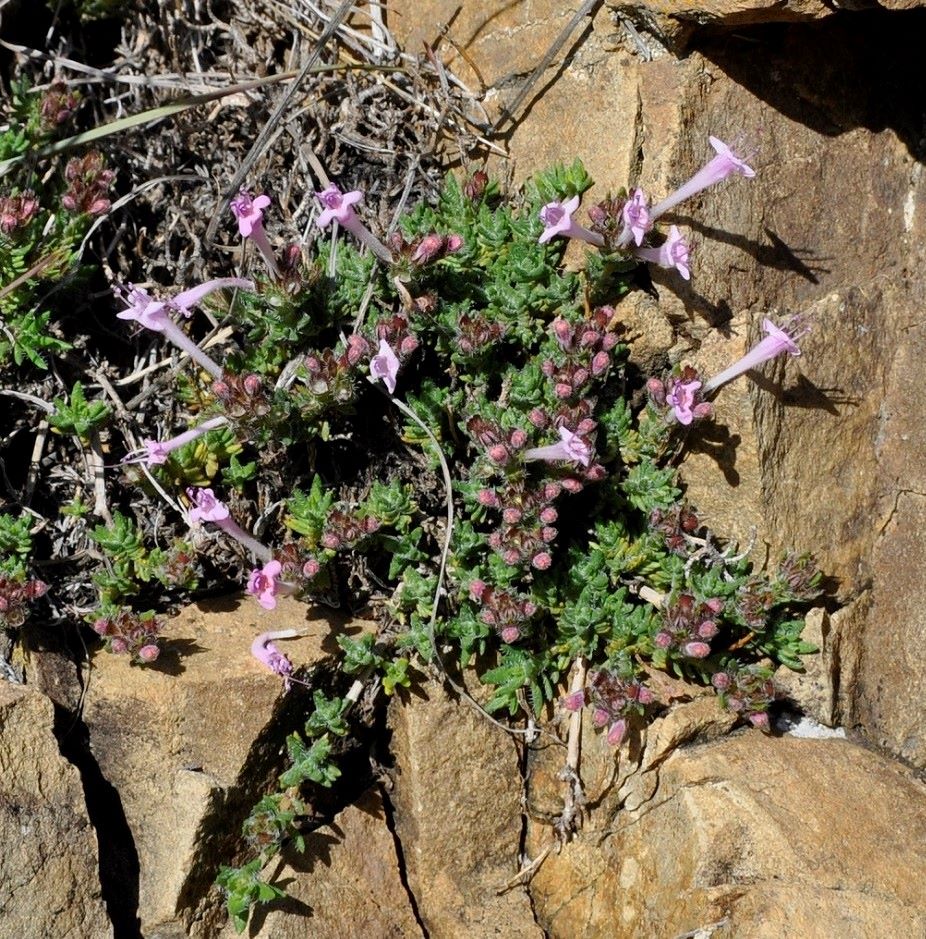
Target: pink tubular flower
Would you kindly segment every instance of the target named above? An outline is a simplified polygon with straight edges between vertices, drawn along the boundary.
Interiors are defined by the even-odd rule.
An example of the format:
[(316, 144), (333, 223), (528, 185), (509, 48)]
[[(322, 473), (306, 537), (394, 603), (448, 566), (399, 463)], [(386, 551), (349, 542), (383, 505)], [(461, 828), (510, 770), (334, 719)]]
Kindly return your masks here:
[(584, 227), (573, 221), (572, 216), (578, 207), (581, 198), (577, 195), (567, 200), (548, 203), (540, 210), (539, 215), (540, 220), (544, 225), (544, 230), (537, 241), (542, 244), (549, 242), (553, 238), (560, 235), (580, 239), (600, 247), (604, 246), (604, 240), (602, 236)]
[(254, 286), (253, 282), (238, 278), (217, 278), (178, 294), (172, 300), (156, 301), (145, 291), (133, 285), (124, 288), (118, 287), (114, 290), (121, 301), (128, 307), (116, 314), (117, 318), (136, 322), (148, 329), (160, 333), (216, 378), (221, 378), (222, 368), (191, 339), (183, 331), (168, 314), (168, 310), (175, 310), (186, 317), (191, 315), (191, 308), (200, 302), (210, 293), (218, 289), (228, 287), (252, 290)]
[(394, 394), (399, 366), (399, 360), (394, 351), (385, 339), (381, 339), (377, 356), (372, 357), (370, 364), (370, 372), (372, 377), (383, 381), (390, 395)]
[(626, 719), (620, 718), (611, 725), (606, 738), (609, 745), (614, 746), (619, 746), (625, 737), (627, 729)]
[(747, 371), (785, 352), (798, 357), (801, 353), (795, 340), (809, 332), (809, 326), (803, 326), (796, 317), (789, 324), (791, 334), (765, 317), (762, 327), (767, 336), (735, 363), (717, 375), (705, 384), (703, 394), (708, 394)]
[(284, 678), (284, 686), (287, 690), (290, 686), (290, 676), (293, 670), (293, 665), (286, 655), (280, 652), (272, 640), (286, 638), (293, 638), (300, 635), (298, 631), (292, 629), (265, 632), (257, 636), (251, 644), (251, 655), (271, 671)]
[(265, 564), (262, 569), (255, 569), (250, 576), (246, 592), (256, 596), (261, 606), (265, 609), (274, 609), (277, 604), (276, 595), (278, 591), (277, 579), (282, 569), (281, 563), (274, 559)]
[(675, 268), (685, 280), (690, 280), (690, 270), (689, 261), (690, 247), (681, 234), (677, 226), (672, 225), (666, 240), (659, 248), (638, 248), (633, 251), (634, 255), (645, 261), (656, 264), (665, 268)]
[(618, 241), (619, 247), (625, 247), (633, 241), (638, 248), (641, 244), (645, 235), (653, 227), (647, 204), (647, 198), (642, 189), (637, 188), (624, 205), (621, 213), (624, 226)]
[(370, 249), (378, 257), (387, 263), (392, 263), (393, 257), (389, 249), (365, 227), (352, 207), (364, 197), (360, 189), (344, 193), (333, 183), (323, 191), (314, 193), (324, 208), (316, 220), (317, 227), (324, 229), (334, 220)]
[(272, 561), (272, 554), (271, 550), (249, 534), (232, 518), (226, 505), (215, 497), (212, 489), (191, 487), (186, 490), (193, 507), (188, 512), (190, 525), (197, 525), (205, 521), (211, 522), (240, 543), (266, 564)]
[(679, 379), (675, 379), (672, 384), (672, 388), (666, 396), (666, 403), (671, 406), (675, 417), (678, 422), (686, 426), (691, 424), (694, 417), (693, 409), (697, 403), (697, 397), (696, 393), (701, 387), (701, 381), (683, 381)]
[(556, 444), (526, 450), (523, 455), (525, 460), (542, 460), (546, 461), (567, 460), (577, 462), (586, 467), (590, 465), (592, 453), (590, 446), (577, 434), (562, 426), (558, 429), (562, 441)]
[(717, 155), (712, 159), (690, 179), (678, 189), (652, 208), (650, 215), (651, 221), (656, 219), (683, 201), (700, 191), (725, 179), (733, 173), (738, 173), (748, 178), (756, 176), (754, 170), (745, 162), (745, 158), (740, 156), (730, 147), (717, 138), (710, 136), (709, 141)]
[(148, 467), (165, 464), (171, 452), (196, 439), (211, 430), (215, 429), (228, 423), (227, 418), (222, 415), (208, 420), (197, 426), (165, 441), (159, 441), (148, 438), (143, 441), (145, 452), (143, 456), (133, 458), (131, 455), (121, 462), (144, 462)]
[(206, 521), (217, 523), (229, 518), (230, 514), (226, 505), (216, 498), (211, 488), (197, 488), (189, 487), (187, 493), (194, 505), (189, 512), (190, 523), (196, 524)]
[(253, 198), (247, 190), (241, 189), (237, 197), (231, 201), (230, 207), (238, 222), (239, 231), (242, 236), (251, 240), (259, 250), (273, 277), (278, 279), (280, 275), (278, 266), (266, 233), (263, 227), (263, 210), (271, 204), (271, 198), (265, 194), (261, 194)]

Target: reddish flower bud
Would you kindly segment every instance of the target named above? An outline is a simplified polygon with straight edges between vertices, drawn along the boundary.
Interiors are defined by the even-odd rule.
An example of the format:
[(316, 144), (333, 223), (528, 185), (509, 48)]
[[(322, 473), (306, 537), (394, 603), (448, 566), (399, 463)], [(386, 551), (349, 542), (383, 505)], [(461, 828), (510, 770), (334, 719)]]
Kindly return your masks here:
[(495, 463), (501, 466), (505, 465), (509, 461), (510, 455), (509, 449), (502, 444), (497, 444), (490, 447), (487, 452), (490, 459)]
[(482, 505), (489, 508), (497, 508), (499, 505), (499, 499), (496, 493), (492, 490), (486, 489), (481, 489), (477, 495), (477, 501)]
[(602, 708), (597, 708), (593, 710), (592, 719), (593, 725), (597, 727), (601, 727), (607, 724), (610, 719), (609, 712)]
[(661, 630), (654, 638), (654, 643), (658, 648), (667, 649), (672, 645), (673, 640), (671, 634)]
[(534, 408), (529, 413), (528, 418), (532, 425), (539, 429), (545, 429), (549, 423), (549, 419), (546, 414), (538, 408)]
[(246, 376), (242, 382), (245, 393), (253, 397), (260, 393), (262, 384), (260, 377), (258, 375), (251, 373)]
[(528, 436), (523, 430), (517, 429), (512, 431), (509, 437), (509, 442), (512, 448), (516, 450), (522, 449), (528, 443)]
[(657, 378), (649, 378), (646, 384), (647, 390), (653, 402), (660, 407), (664, 407), (666, 403), (666, 392), (664, 382)]
[(552, 560), (551, 556), (547, 551), (537, 553), (533, 558), (531, 562), (532, 566), (538, 570), (547, 570), (551, 566)]
[(478, 579), (471, 582), (469, 589), (470, 594), (473, 600), (481, 601), (487, 586), (483, 580)]
[(591, 374), (597, 377), (603, 374), (608, 368), (610, 364), (610, 357), (607, 352), (599, 351), (593, 358), (591, 364)]
[(515, 507), (510, 507), (505, 509), (504, 510), (502, 516), (503, 520), (506, 524), (513, 525), (517, 524), (523, 516), (523, 512), (519, 509)]
[(563, 382), (555, 383), (554, 390), (554, 394), (561, 399), (567, 399), (572, 396), (573, 392), (572, 386)]
[(446, 253), (450, 254), (458, 252), (464, 246), (464, 240), (462, 236), (454, 233), (446, 237), (445, 247)]
[(320, 572), (320, 564), (316, 559), (311, 558), (303, 564), (302, 571), (303, 575), (308, 578), (313, 578)]
[(544, 485), (543, 493), (544, 499), (551, 501), (559, 495), (561, 490), (561, 485), (556, 482), (549, 482)]
[(550, 526), (544, 526), (541, 531), (541, 538), (544, 543), (551, 543), (557, 536), (557, 528)]
[(642, 685), (637, 688), (637, 699), (640, 704), (647, 705), (653, 703), (655, 696), (653, 692), (648, 688)]
[(97, 618), (92, 625), (93, 630), (100, 636), (106, 636), (110, 628), (110, 624), (108, 620), (104, 618)]
[(765, 712), (756, 712), (748, 715), (748, 719), (751, 724), (764, 732), (768, 732), (770, 729), (770, 723), (768, 714)]
[(502, 559), (508, 564), (513, 566), (519, 563), (521, 559), (520, 553), (514, 549), (508, 549), (502, 553)]
[(601, 343), (603, 351), (611, 351), (618, 343), (618, 337), (612, 333), (608, 333), (603, 338)]
[(340, 546), (341, 540), (335, 533), (327, 532), (321, 535), (320, 541), (321, 545), (326, 548), (332, 550), (337, 550)]
[(584, 368), (577, 368), (573, 374), (572, 384), (575, 389), (577, 389), (586, 383), (589, 377), (589, 371)]
[(539, 515), (540, 521), (545, 524), (548, 525), (555, 523), (558, 518), (558, 513), (556, 509), (551, 506), (548, 506), (541, 511)]
[(585, 704), (585, 690), (579, 690), (569, 694), (562, 699), (562, 705), (566, 710), (574, 712), (579, 711)]
[(507, 626), (501, 630), (501, 637), (505, 643), (510, 643), (515, 642), (520, 636), (520, 629), (515, 626)]
[(569, 349), (572, 345), (574, 333), (573, 327), (564, 319), (557, 317), (552, 324), (552, 330), (556, 339), (564, 349)]
[(708, 640), (716, 636), (719, 630), (716, 624), (710, 620), (704, 620), (698, 627), (697, 633), (699, 638)]
[(408, 356), (418, 348), (419, 343), (416, 337), (408, 335), (401, 340), (399, 347), (399, 352), (401, 356)]
[(714, 674), (711, 678), (711, 683), (716, 690), (720, 691), (725, 691), (731, 686), (731, 678), (729, 674), (721, 671)]
[(586, 329), (582, 334), (580, 340), (580, 347), (589, 348), (597, 344), (600, 338), (599, 332), (591, 329)]
[(584, 487), (582, 482), (577, 479), (570, 477), (568, 477), (561, 480), (562, 488), (571, 493), (575, 494), (582, 491)]
[(113, 653), (118, 654), (122, 654), (126, 652), (128, 648), (127, 642), (122, 637), (116, 637), (111, 642), (110, 648)]
[(606, 738), (609, 745), (614, 746), (619, 746), (625, 736), (627, 728), (626, 722), (623, 718), (616, 721), (610, 728)]

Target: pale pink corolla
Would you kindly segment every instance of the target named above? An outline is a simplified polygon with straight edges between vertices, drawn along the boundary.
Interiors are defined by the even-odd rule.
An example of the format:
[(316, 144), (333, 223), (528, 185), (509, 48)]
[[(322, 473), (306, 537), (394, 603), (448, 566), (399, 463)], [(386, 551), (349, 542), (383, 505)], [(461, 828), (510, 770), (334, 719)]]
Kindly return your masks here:
[(690, 280), (690, 268), (689, 263), (690, 247), (680, 232), (677, 226), (672, 225), (666, 240), (659, 248), (638, 248), (633, 251), (634, 255), (645, 261), (656, 264), (665, 268), (675, 268), (685, 280)]
[(393, 259), (391, 251), (369, 231), (356, 214), (352, 207), (364, 197), (362, 191), (356, 190), (344, 193), (336, 185), (331, 184), (324, 190), (314, 194), (324, 208), (316, 220), (317, 226), (323, 229), (335, 221), (365, 245), (378, 257), (387, 263), (391, 263)]
[(637, 188), (629, 199), (625, 202), (621, 213), (624, 226), (618, 241), (619, 247), (625, 247), (633, 241), (638, 248), (641, 244), (646, 234), (652, 227), (652, 222), (647, 204), (647, 198), (642, 189)]
[(651, 209), (650, 214), (651, 220), (655, 220), (680, 203), (706, 188), (724, 180), (734, 172), (748, 178), (756, 176), (754, 170), (746, 163), (745, 158), (736, 153), (731, 147), (711, 135), (708, 140), (717, 154), (689, 180)]
[(572, 215), (577, 209), (581, 198), (577, 195), (567, 200), (548, 203), (540, 210), (539, 215), (540, 220), (544, 225), (544, 230), (538, 239), (539, 243), (543, 244), (560, 235), (580, 239), (600, 247), (604, 245), (604, 240), (602, 236), (580, 225), (572, 219)]
[(273, 641), (274, 639), (293, 638), (300, 635), (295, 629), (271, 631), (262, 633), (255, 638), (251, 646), (251, 655), (271, 671), (284, 678), (284, 686), (288, 689), (290, 685), (290, 676), (293, 670), (292, 663), (285, 654), (281, 653)]
[(766, 335), (760, 342), (736, 362), (710, 380), (705, 384), (703, 393), (706, 395), (747, 371), (785, 352), (793, 356), (799, 356), (801, 352), (796, 340), (808, 332), (809, 326), (801, 326), (799, 322), (793, 322), (790, 334), (766, 317), (761, 325)]
[(144, 462), (148, 467), (164, 464), (169, 457), (170, 453), (201, 436), (211, 430), (227, 424), (227, 417), (219, 416), (208, 420), (197, 426), (165, 441), (159, 441), (149, 438), (143, 440), (144, 455), (140, 457), (129, 457), (122, 462)]
[(270, 197), (263, 193), (253, 198), (247, 190), (242, 189), (236, 198), (231, 201), (230, 207), (238, 222), (239, 231), (242, 236), (251, 240), (258, 249), (273, 277), (279, 278), (279, 269), (268, 237), (263, 226), (263, 212), (271, 203)]
[(559, 443), (525, 450), (523, 455), (525, 460), (538, 460), (551, 461), (564, 460), (577, 462), (588, 468), (591, 461), (592, 452), (591, 448), (582, 437), (565, 427), (561, 426), (559, 432), (561, 439)]
[(257, 597), (259, 603), (265, 609), (274, 609), (277, 604), (276, 596), (278, 592), (278, 578), (283, 566), (280, 562), (274, 559), (265, 564), (262, 569), (255, 569), (250, 576), (247, 588), (247, 592)]
[(675, 417), (678, 422), (686, 426), (692, 423), (694, 416), (693, 410), (698, 402), (697, 392), (701, 388), (702, 382), (696, 380), (690, 381), (684, 381), (675, 378), (672, 383), (671, 389), (666, 395), (666, 403), (671, 406)]
[(381, 339), (377, 355), (372, 358), (370, 364), (370, 372), (372, 377), (383, 381), (390, 395), (394, 394), (399, 367), (399, 360), (395, 352), (385, 339)]
[(230, 513), (226, 504), (216, 498), (211, 488), (197, 488), (191, 487), (187, 489), (187, 494), (193, 504), (189, 512), (189, 519), (191, 523), (196, 524), (206, 521), (216, 523), (220, 522), (230, 517)]

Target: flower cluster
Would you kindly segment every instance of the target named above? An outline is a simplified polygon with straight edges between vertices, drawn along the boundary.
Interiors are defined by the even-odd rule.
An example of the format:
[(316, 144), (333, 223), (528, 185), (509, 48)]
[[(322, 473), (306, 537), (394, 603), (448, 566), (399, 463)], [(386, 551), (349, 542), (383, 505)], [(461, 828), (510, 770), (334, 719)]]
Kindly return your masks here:
[(29, 579), (25, 580), (0, 574), (0, 625), (11, 628), (19, 627), (26, 619), (28, 606), (47, 592), (48, 588), (43, 581), (36, 579)]
[(252, 372), (237, 376), (224, 371), (222, 376), (212, 383), (212, 391), (227, 415), (245, 428), (259, 425), (260, 421), (270, 410), (271, 404), (260, 377)]
[(63, 208), (77, 214), (100, 215), (108, 211), (111, 205), (108, 192), (115, 177), (113, 171), (104, 168), (104, 157), (99, 151), (90, 151), (83, 157), (71, 159), (66, 165), (64, 173), (68, 188), (61, 200)]
[(481, 621), (495, 630), (503, 642), (510, 644), (523, 637), (531, 619), (537, 611), (536, 605), (529, 599), (488, 585), (483, 581), (478, 579), (471, 582), (469, 589), (470, 596), (481, 608), (479, 615)]
[(624, 677), (607, 670), (590, 672), (588, 687), (568, 695), (563, 701), (567, 710), (575, 711), (585, 706), (592, 707), (592, 721), (595, 727), (608, 727), (607, 742), (613, 746), (619, 746), (626, 736), (629, 718), (643, 714), (646, 707), (656, 700), (654, 693), (635, 677)]
[(161, 628), (161, 622), (150, 613), (139, 614), (126, 609), (108, 615), (99, 617), (92, 624), (93, 630), (105, 640), (110, 651), (117, 654), (128, 654), (142, 663), (149, 663), (155, 661), (161, 653), (156, 641)]
[(675, 554), (685, 557), (689, 554), (690, 539), (701, 525), (698, 517), (690, 507), (678, 503), (667, 509), (656, 508), (651, 512), (649, 521), (651, 529), (664, 537), (667, 548)]
[(658, 218), (686, 199), (734, 174), (750, 177), (755, 175), (751, 167), (731, 148), (715, 137), (708, 137), (716, 155), (684, 185), (654, 206), (650, 207), (645, 192), (639, 188), (623, 199), (608, 198), (588, 211), (593, 227), (587, 228), (574, 221), (573, 216), (579, 205), (579, 196), (547, 204), (540, 210), (539, 217), (544, 227), (538, 241), (545, 243), (558, 236), (579, 239), (610, 252), (628, 253), (641, 260), (667, 268), (674, 268), (686, 280), (690, 278), (689, 246), (675, 225), (671, 226), (668, 236), (658, 245), (644, 246), (644, 242)]
[(51, 83), (42, 95), (40, 107), (40, 114), (43, 127), (50, 130), (66, 123), (71, 117), (80, 103), (80, 95), (75, 91), (69, 89), (63, 80), (57, 79)]
[(703, 659), (711, 653), (710, 641), (719, 633), (717, 620), (724, 610), (724, 601), (718, 598), (711, 598), (699, 603), (692, 594), (682, 593), (665, 610), (664, 623), (653, 639), (657, 648), (667, 651), (676, 651), (688, 658)]
[(381, 526), (380, 520), (372, 516), (362, 516), (350, 514), (338, 509), (333, 509), (329, 512), (320, 541), (321, 546), (332, 551), (343, 550), (354, 546), (363, 539), (376, 532)]
[(9, 196), (0, 197), (0, 233), (8, 236), (25, 227), (35, 215), (39, 208), (39, 203), (34, 191), (26, 189), (21, 193)]
[(717, 672), (711, 677), (711, 683), (718, 693), (722, 705), (747, 720), (753, 725), (766, 732), (770, 729), (768, 709), (776, 698), (776, 692), (767, 670), (759, 666), (752, 665), (740, 667), (730, 662), (725, 669)]
[(501, 512), (501, 523), (488, 537), (488, 543), (506, 563), (512, 566), (528, 562), (537, 570), (547, 570), (552, 564), (550, 546), (559, 533), (554, 526), (558, 518), (558, 510), (552, 505), (562, 490), (561, 483), (552, 481), (531, 486), (523, 481), (510, 481), (497, 489), (483, 488), (476, 497), (480, 505)]
[(411, 270), (425, 266), (460, 251), (463, 246), (463, 238), (457, 234), (444, 235), (434, 232), (407, 242), (400, 232), (395, 232), (387, 239), (396, 264)]
[(576, 325), (570, 323), (561, 317), (557, 317), (551, 324), (551, 331), (561, 350), (556, 359), (545, 359), (542, 364), (543, 374), (553, 382), (556, 397), (565, 401), (585, 392), (591, 379), (603, 379), (611, 364), (612, 354), (619, 341), (615, 333), (609, 330), (609, 322), (614, 311), (609, 307), (600, 307), (595, 310), (590, 318)]

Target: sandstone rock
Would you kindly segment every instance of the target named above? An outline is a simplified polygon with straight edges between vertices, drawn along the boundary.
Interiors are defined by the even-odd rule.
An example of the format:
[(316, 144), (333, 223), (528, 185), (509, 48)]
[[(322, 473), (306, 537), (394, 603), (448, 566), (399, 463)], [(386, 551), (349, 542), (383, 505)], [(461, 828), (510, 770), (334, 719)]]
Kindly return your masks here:
[(717, 923), (713, 936), (815, 937), (883, 935), (886, 924), (898, 935), (920, 935), (926, 927), (926, 789), (912, 774), (876, 754), (847, 742), (767, 738), (755, 731), (673, 752), (658, 767), (658, 781), (649, 799), (617, 816), (608, 830), (587, 829), (558, 854), (550, 854), (530, 884), (538, 922), (557, 939), (677, 936)]
[[(288, 898), (271, 903), (256, 913), (249, 934), (252, 939), (302, 939), (310, 934), (313, 939), (371, 939), (382, 936), (403, 939), (422, 936), (407, 893), (402, 885), (393, 837), (388, 829), (383, 801), (378, 792), (372, 790), (337, 816), (333, 823), (307, 835), (305, 853), (288, 852), (285, 860), (278, 858), (270, 862), (262, 873), (262, 879), (285, 886)], [(222, 939), (233, 939), (237, 934), (229, 923), (221, 935)]]
[(78, 771), (61, 756), (53, 731), (54, 717), (52, 702), (36, 691), (2, 682), (0, 686), (0, 766), (3, 770), (0, 813), (0, 934), (21, 939), (44, 939), (50, 935), (64, 939), (103, 938), (114, 935), (101, 895), (96, 836), (89, 821)]
[(395, 701), (389, 710), (388, 723), (393, 735), (391, 748), (395, 761), (395, 785), (391, 796), (395, 811), (395, 830), (405, 858), (408, 885), (417, 902), (420, 919), (432, 939), (467, 937), (474, 939), (499, 935), (516, 939), (540, 939), (542, 933), (535, 924), (526, 892), (521, 886), (497, 896), (497, 892), (519, 871), (518, 854), (522, 827), (519, 758), (514, 740), (460, 700), (451, 700), (433, 681), (403, 702)]
[(773, 23), (800, 23), (829, 16), (838, 10), (860, 11), (881, 8), (896, 10), (906, 10), (923, 5), (921, 0), (841, 0), (835, 3), (824, 0), (609, 0), (609, 6), (618, 16), (626, 18), (637, 27), (652, 33), (663, 43), (674, 51), (682, 52), (699, 29), (736, 28)]
[(154, 667), (132, 667), (124, 657), (97, 654), (83, 714), (102, 776), (117, 792), (138, 855), (137, 883), (124, 885), (138, 896), (138, 914), (144, 935), (164, 939), (178, 935), (206, 935), (223, 916), (218, 891), (211, 886), (220, 863), (229, 863), (239, 839), (241, 822), (263, 793), (270, 790), (281, 767), (284, 734), (298, 726), (307, 702), (298, 685), (285, 696), (280, 680), (249, 655), (251, 641), (262, 630), (295, 628), (304, 632), (304, 638), (277, 642), (299, 670), (314, 670), (329, 661), (330, 634), (343, 626), (316, 617), (307, 606), (286, 598), (270, 616), (253, 603), (227, 600), (190, 606), (168, 624), (166, 649)]

